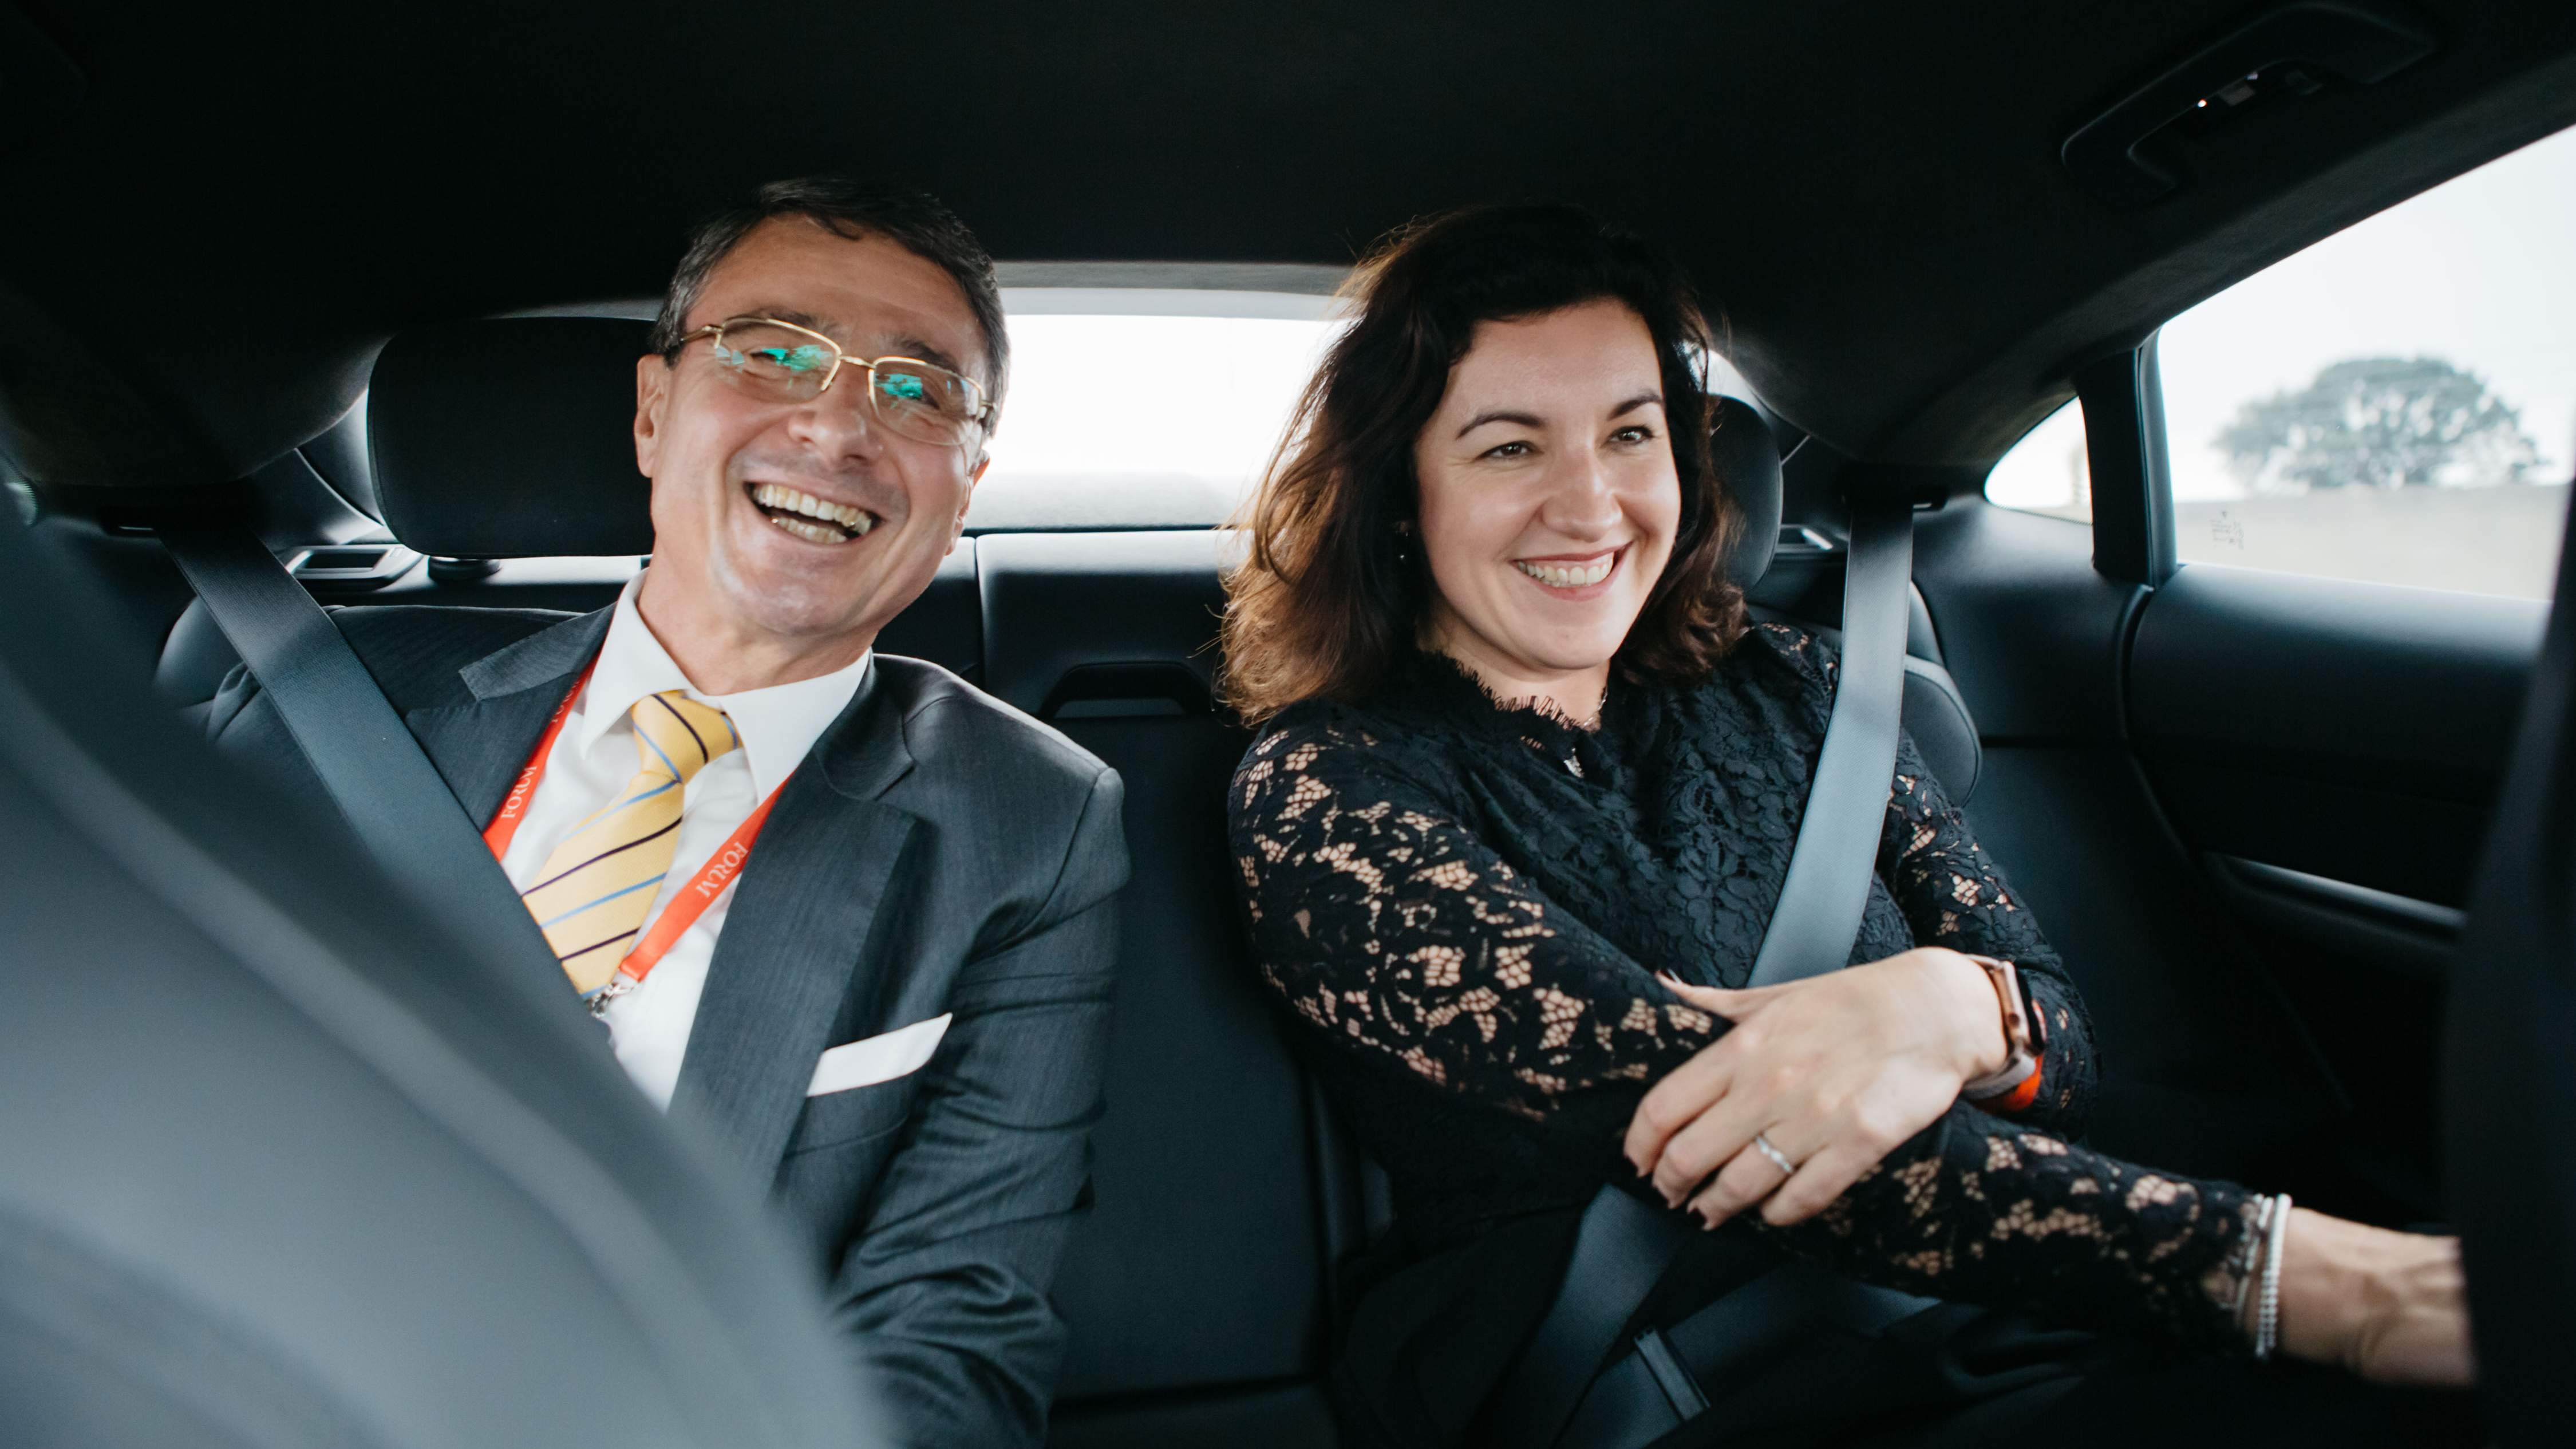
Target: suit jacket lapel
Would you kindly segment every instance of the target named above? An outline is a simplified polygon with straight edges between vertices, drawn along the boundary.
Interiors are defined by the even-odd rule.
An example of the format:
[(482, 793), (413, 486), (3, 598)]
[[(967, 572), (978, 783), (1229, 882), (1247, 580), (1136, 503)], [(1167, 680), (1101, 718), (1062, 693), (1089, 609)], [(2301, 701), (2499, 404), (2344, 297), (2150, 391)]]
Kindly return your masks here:
[(764, 1180), (776, 1165), (799, 1115), (817, 1062), (867, 947), (918, 820), (877, 798), (912, 768), (894, 711), (872, 670), (855, 698), (786, 784), (740, 876), (714, 953), (670, 1109), (674, 1117), (696, 1120), (735, 1150)]
[(475, 702), (466, 705), (425, 708), (406, 713), (405, 720), (479, 830), (489, 824), (572, 681), (598, 652), (613, 614), (613, 607), (574, 618), (531, 635), (463, 667), (458, 674)]

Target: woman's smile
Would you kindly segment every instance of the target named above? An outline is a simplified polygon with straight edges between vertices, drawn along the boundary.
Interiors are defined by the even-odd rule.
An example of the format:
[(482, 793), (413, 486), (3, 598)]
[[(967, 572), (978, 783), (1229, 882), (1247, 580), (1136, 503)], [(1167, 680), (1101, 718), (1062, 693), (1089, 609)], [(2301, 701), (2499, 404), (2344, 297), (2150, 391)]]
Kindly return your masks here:
[(1588, 600), (1602, 595), (1605, 585), (1625, 557), (1628, 545), (1579, 555), (1558, 555), (1513, 559), (1513, 566), (1536, 584), (1547, 596), (1572, 601)]

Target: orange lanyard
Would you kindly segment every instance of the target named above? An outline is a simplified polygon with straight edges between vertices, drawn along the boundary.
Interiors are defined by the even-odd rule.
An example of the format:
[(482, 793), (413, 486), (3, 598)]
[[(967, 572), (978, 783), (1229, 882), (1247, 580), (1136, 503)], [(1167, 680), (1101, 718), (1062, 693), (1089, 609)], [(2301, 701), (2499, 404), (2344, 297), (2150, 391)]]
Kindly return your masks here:
[[(738, 875), (785, 784), (781, 782), (730, 835), (688, 886), (672, 899), (652, 925), (620, 963), (619, 972), (627, 981), (604, 990), (593, 1004), (594, 1010), (641, 983), (670, 947), (686, 933)], [(502, 859), (513, 840), (575, 701), (579, 698), (597, 664), (595, 657), (556, 709), (536, 747), (483, 837), (497, 860)]]

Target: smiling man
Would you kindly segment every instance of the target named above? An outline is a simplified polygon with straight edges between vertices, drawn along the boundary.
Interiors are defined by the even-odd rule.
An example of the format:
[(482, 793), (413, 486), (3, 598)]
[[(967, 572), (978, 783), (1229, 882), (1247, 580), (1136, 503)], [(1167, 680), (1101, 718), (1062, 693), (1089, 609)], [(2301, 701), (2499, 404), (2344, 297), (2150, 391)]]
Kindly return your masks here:
[[(693, 237), (636, 372), (635, 457), (651, 484), (652, 564), (612, 607), (580, 618), (459, 609), (384, 609), (344, 628), (477, 822), (639, 1089), (727, 1144), (776, 1200), (812, 1257), (832, 1312), (910, 1441), (977, 1446), (1039, 1443), (1063, 1333), (1045, 1295), (1087, 1182), (1085, 1131), (1099, 1106), (1118, 889), (1126, 875), (1118, 777), (1061, 736), (926, 663), (874, 654), (877, 633), (923, 591), (958, 537), (1005, 382), (1007, 351), (992, 263), (964, 225), (929, 197), (815, 180), (773, 184)], [(290, 751), (274, 708), (237, 672), (209, 719), (226, 748), (269, 759)]]

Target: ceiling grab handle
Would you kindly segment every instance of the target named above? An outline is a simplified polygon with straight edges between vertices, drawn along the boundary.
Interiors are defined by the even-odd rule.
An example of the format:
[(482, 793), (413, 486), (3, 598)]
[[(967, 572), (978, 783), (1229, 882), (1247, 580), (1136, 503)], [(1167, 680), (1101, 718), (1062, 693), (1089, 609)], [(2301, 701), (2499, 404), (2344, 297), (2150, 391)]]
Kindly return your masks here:
[(2330, 78), (2371, 85), (2434, 53), (2439, 42), (2428, 20), (2396, 0), (2297, 0), (2265, 10), (2128, 93), (2067, 136), (2060, 158), (2079, 185), (2104, 203), (2123, 210), (2141, 209), (2182, 185), (2177, 168), (2152, 143), (2167, 129), (2213, 124), (2273, 94), (2313, 95)]

